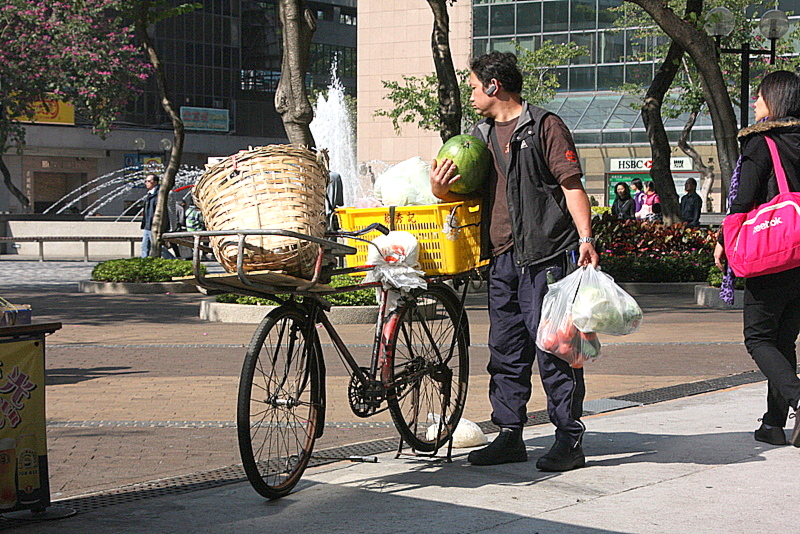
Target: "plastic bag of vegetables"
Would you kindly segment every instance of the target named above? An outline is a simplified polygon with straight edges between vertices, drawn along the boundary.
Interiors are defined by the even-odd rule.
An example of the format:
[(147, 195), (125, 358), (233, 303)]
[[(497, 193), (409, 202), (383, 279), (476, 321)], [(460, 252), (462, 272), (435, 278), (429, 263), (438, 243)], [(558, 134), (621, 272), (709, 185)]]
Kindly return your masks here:
[(581, 285), (582, 273), (583, 269), (579, 269), (561, 280), (549, 284), (548, 292), (544, 298), (540, 322), (537, 331), (536, 344), (539, 349), (552, 354), (566, 361), (574, 368), (582, 368), (585, 362), (593, 360), (600, 356), (601, 345), (596, 333), (585, 333), (578, 330), (573, 322), (572, 307), (576, 295)]
[(423, 161), (420, 157), (416, 156), (396, 164), (388, 169), (377, 178), (373, 187), (375, 197), (387, 206), (428, 205), (435, 204), (441, 201), (431, 193), (430, 178), (430, 165)]
[(641, 309), (633, 298), (615, 283), (612, 277), (589, 266), (575, 272), (581, 272), (580, 284), (576, 292), (571, 310), (573, 322), (580, 332), (593, 332), (612, 335), (626, 335), (635, 332), (641, 324), (643, 316)]

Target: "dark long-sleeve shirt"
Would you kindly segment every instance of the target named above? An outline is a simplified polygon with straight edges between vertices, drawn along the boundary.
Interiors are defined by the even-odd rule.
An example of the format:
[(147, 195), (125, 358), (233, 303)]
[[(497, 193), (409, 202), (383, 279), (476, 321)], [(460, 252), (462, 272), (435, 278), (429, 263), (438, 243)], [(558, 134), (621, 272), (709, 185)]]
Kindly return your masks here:
[(633, 198), (623, 199), (617, 197), (612, 206), (612, 214), (617, 218), (622, 220), (635, 219), (635, 202)]
[(698, 227), (702, 208), (702, 198), (695, 192), (688, 193), (681, 198), (680, 205), (680, 212), (681, 220), (691, 227)]

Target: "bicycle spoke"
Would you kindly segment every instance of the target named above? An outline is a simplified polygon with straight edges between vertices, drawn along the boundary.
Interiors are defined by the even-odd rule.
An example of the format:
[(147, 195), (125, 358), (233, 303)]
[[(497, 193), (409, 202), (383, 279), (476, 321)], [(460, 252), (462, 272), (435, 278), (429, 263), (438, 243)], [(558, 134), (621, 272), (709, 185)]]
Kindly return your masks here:
[[(250, 482), (257, 491), (268, 498), (282, 497), (291, 491), (304, 470), (314, 444), (316, 423), (322, 406), (315, 376), (318, 366), (311, 363), (316, 356), (314, 342), (309, 343), (304, 315), (298, 307), (292, 305), (282, 307), (267, 315), (257, 331), (245, 362), (240, 389), (238, 420), (240, 447), (244, 467)], [(311, 329), (311, 335), (316, 336), (316, 332)]]
[[(394, 421), (403, 438), (418, 450), (433, 451), (448, 439), (460, 417), (466, 397), (468, 362), (465, 330), (453, 327), (460, 305), (454, 294), (445, 288), (434, 286), (419, 292), (414, 300), (407, 302), (401, 310), (399, 324), (390, 340), (394, 356), (391, 386), (394, 393), (389, 399), (389, 406)], [(441, 424), (436, 423), (437, 434), (429, 440), (427, 434), (429, 425), (425, 424), (429, 414), (435, 414), (441, 418)]]

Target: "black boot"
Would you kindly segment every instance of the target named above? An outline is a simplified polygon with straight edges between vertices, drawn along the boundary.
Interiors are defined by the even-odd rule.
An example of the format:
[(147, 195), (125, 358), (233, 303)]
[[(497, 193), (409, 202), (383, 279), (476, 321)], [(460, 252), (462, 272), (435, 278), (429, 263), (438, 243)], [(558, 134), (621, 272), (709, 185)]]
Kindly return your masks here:
[(537, 461), (536, 467), (541, 471), (556, 472), (567, 471), (585, 466), (585, 457), (580, 442), (571, 445), (565, 441), (557, 440), (549, 451)]
[(524, 443), (522, 439), (522, 430), (518, 429), (502, 428), (500, 432), (493, 442), (484, 448), (473, 451), (468, 455), (468, 461), (474, 465), (494, 465), (517, 462), (523, 462), (527, 461), (527, 451)]
[(763, 424), (754, 433), (755, 440), (773, 445), (780, 446), (787, 444), (785, 434), (783, 428), (779, 427), (767, 427)]
[(794, 427), (789, 440), (789, 443), (796, 447), (800, 447), (800, 407), (795, 410), (794, 414), (789, 416), (795, 419)]

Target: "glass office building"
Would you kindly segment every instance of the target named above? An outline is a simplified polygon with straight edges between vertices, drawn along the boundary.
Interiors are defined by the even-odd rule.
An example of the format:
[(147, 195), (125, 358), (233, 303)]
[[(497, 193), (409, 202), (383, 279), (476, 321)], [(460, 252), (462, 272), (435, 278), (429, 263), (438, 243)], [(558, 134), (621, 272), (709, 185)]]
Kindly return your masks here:
[[(473, 26), (472, 53), (478, 55), (492, 50), (515, 51), (515, 43), (532, 51), (546, 41), (557, 43), (575, 43), (588, 49), (588, 53), (557, 69), (560, 86), (558, 97), (544, 107), (558, 113), (572, 130), (578, 145), (619, 144), (648, 144), (640, 109), (640, 101), (635, 97), (614, 91), (625, 82), (648, 86), (659, 66), (657, 61), (627, 59), (634, 57), (646, 57), (659, 43), (657, 38), (639, 38), (633, 29), (621, 29), (614, 26), (622, 0), (473, 0), (472, 14)], [(692, 141), (713, 141), (710, 117), (700, 117), (692, 132)], [(665, 120), (665, 126), (672, 141), (676, 141), (685, 123), (685, 117)]]
[[(230, 129), (240, 135), (280, 138), (284, 136), (281, 118), (274, 109), (274, 97), (280, 77), (282, 49), (276, 0), (217, 0), (204, 3), (202, 9), (178, 17), (168, 18), (152, 27), (154, 43), (168, 75), (171, 92), (176, 105), (196, 108), (226, 110), (230, 116)], [(355, 0), (318, 0), (307, 3), (317, 18), (317, 30), (313, 36), (307, 85), (316, 88), (326, 87), (330, 79), (331, 62), (337, 61), (344, 86), (355, 92), (355, 29), (356, 15)], [(126, 124), (171, 129), (171, 124), (162, 107), (156, 85), (153, 78), (141, 97), (136, 101), (123, 119)]]

